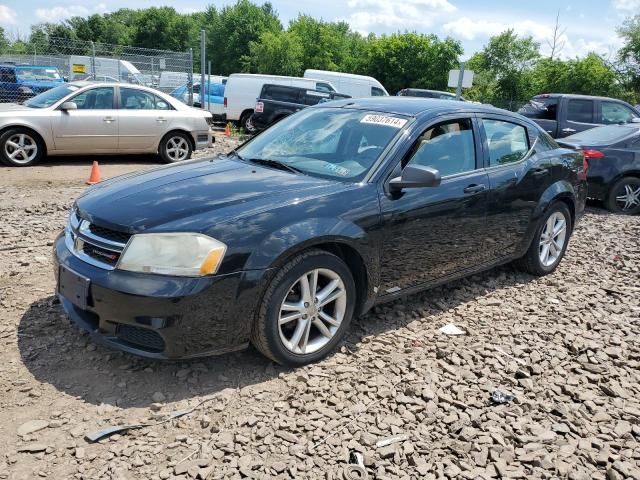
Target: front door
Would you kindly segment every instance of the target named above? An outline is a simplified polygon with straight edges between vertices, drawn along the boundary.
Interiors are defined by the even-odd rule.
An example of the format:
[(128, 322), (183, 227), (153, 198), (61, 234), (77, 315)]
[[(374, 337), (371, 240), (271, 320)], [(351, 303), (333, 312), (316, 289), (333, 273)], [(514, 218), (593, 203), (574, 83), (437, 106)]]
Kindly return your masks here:
[(400, 175), (402, 168), (409, 164), (425, 165), (436, 168), (442, 176), (441, 184), (436, 187), (406, 189), (399, 193), (381, 192), (380, 199), (383, 220), (382, 233), (381, 278), (380, 294), (383, 295), (429, 283), (482, 263), (482, 253), (484, 241), (484, 228), (488, 181), (487, 175), (482, 168), (477, 168), (481, 163), (478, 131), (472, 116), (444, 121), (427, 127), (420, 135), (391, 177)]
[(117, 149), (118, 135), (117, 111), (114, 104), (114, 87), (98, 87), (86, 90), (67, 100), (73, 102), (77, 105), (77, 110), (71, 110), (63, 111), (58, 109), (52, 120), (52, 126), (56, 151), (60, 151), (72, 153), (115, 153)]
[(147, 152), (156, 149), (161, 138), (167, 133), (172, 122), (174, 111), (168, 103), (153, 93), (136, 88), (120, 87), (120, 99), (119, 120), (120, 124), (118, 148), (120, 152)]

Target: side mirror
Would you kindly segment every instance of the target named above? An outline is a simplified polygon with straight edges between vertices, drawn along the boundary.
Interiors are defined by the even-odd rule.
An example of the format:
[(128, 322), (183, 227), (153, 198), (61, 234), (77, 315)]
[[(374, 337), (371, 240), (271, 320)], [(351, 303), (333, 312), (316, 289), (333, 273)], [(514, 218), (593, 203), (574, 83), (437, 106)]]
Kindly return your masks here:
[(60, 106), (60, 110), (66, 111), (73, 110), (77, 110), (78, 108), (77, 104), (76, 103), (71, 101), (69, 101), (62, 103), (62, 105)]
[(638, 117), (633, 117), (631, 121), (631, 123), (640, 123), (640, 118)]
[(435, 187), (440, 185), (441, 181), (441, 177), (439, 171), (431, 167), (419, 165), (408, 165), (403, 169), (401, 177), (397, 177), (390, 180), (390, 188), (394, 191), (399, 191), (406, 188), (412, 188)]

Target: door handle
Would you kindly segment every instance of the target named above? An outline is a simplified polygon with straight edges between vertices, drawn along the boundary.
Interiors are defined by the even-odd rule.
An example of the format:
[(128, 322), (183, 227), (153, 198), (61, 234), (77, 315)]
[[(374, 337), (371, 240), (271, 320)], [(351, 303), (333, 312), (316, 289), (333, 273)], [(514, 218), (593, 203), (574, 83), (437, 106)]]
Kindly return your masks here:
[(570, 128), (566, 128), (562, 129), (562, 132), (567, 133), (572, 133), (576, 132), (576, 129)]
[(532, 174), (537, 177), (545, 176), (550, 171), (546, 168), (537, 168), (532, 170)]
[(486, 188), (484, 184), (472, 184), (463, 189), (463, 193), (469, 194), (478, 193), (484, 191)]
[(155, 120), (159, 123), (163, 123), (167, 121), (166, 118), (162, 117), (159, 117)]
[(103, 117), (103, 122), (108, 123), (110, 123), (115, 122), (115, 118), (111, 117), (105, 117), (104, 119)]

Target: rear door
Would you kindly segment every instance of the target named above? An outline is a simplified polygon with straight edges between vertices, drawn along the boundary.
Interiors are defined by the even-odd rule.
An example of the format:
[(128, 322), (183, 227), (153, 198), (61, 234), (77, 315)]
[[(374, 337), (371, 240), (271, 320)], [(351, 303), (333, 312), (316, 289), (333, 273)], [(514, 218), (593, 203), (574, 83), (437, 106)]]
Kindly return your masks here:
[(564, 108), (561, 109), (564, 115), (564, 119), (559, 130), (557, 138), (562, 138), (571, 135), (575, 133), (593, 128), (599, 125), (596, 119), (596, 100), (587, 98), (568, 98), (564, 97), (562, 100)]
[(146, 90), (128, 87), (120, 87), (120, 98), (118, 119), (120, 126), (118, 141), (118, 148), (119, 152), (154, 151), (160, 140), (170, 129), (175, 111), (169, 104), (160, 97)]
[(87, 89), (67, 99), (77, 105), (77, 110), (62, 111), (58, 109), (52, 119), (51, 124), (54, 137), (56, 151), (67, 151), (71, 153), (115, 153), (118, 145), (118, 123), (117, 118), (118, 114), (115, 102), (115, 89), (111, 86), (104, 86)]
[(536, 141), (539, 132), (534, 128), (511, 117), (489, 114), (479, 114), (482, 134), (485, 170), (488, 175), (490, 188), (487, 207), (485, 251), (488, 259), (499, 259), (513, 255), (521, 245), (530, 223), (531, 217), (541, 195), (551, 182), (552, 174), (552, 162), (551, 149), (544, 143)]

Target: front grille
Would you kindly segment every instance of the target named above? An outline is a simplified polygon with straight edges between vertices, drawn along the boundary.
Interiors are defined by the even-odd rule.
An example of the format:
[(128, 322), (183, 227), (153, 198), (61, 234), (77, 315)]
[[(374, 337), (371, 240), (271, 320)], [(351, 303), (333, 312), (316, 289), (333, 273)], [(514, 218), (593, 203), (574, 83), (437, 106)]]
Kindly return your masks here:
[(82, 246), (82, 252), (88, 256), (100, 262), (102, 262), (112, 266), (115, 266), (120, 256), (120, 253), (105, 249), (95, 245), (85, 242), (84, 242)]
[(96, 236), (115, 242), (126, 244), (131, 236), (130, 234), (113, 230), (99, 226), (95, 224), (90, 224), (89, 231)]
[(215, 122), (213, 118), (214, 117), (208, 117), (207, 116), (206, 121), (209, 126), (214, 126)]
[(165, 343), (163, 339), (156, 331), (144, 328), (123, 324), (119, 324), (116, 328), (116, 335), (120, 340), (131, 344), (135, 346), (151, 352), (162, 352), (165, 348)]

